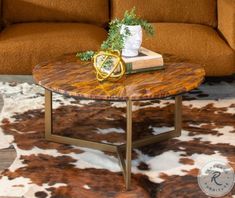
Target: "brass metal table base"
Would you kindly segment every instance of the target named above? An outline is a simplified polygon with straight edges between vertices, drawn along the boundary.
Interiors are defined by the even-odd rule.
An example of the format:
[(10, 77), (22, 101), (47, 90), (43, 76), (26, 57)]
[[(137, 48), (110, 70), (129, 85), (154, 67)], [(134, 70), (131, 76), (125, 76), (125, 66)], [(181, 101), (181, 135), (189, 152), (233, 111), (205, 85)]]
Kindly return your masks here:
[[(112, 152), (116, 152), (119, 159), (120, 163), (122, 169), (125, 182), (126, 189), (130, 191), (131, 183), (131, 170), (132, 148), (135, 148), (165, 140), (171, 138), (176, 137), (181, 135), (182, 111), (182, 95), (175, 96), (175, 113), (174, 124), (175, 128), (174, 130), (157, 135), (153, 135), (145, 137), (140, 140), (132, 141), (132, 100), (126, 100), (127, 107), (126, 116), (127, 121), (126, 138), (126, 144), (116, 146), (111, 144), (101, 143), (85, 140), (72, 138), (63, 136), (55, 135), (53, 133), (52, 110), (52, 92), (45, 89), (45, 137), (47, 140), (56, 142), (60, 143), (77, 145), (77, 146), (90, 148), (105, 151)], [(123, 156), (124, 151), (126, 152), (126, 160)]]

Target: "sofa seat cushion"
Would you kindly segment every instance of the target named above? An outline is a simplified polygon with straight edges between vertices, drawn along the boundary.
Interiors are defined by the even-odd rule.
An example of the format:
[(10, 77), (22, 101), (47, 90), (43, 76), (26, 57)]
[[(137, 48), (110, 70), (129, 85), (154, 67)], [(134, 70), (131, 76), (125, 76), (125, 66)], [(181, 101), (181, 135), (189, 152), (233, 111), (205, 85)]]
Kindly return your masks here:
[(0, 33), (0, 74), (31, 74), (33, 67), (37, 64), (43, 61), (65, 54), (70, 53), (74, 53), (78, 51), (93, 50), (98, 50), (103, 40), (105, 40), (107, 36), (106, 30), (100, 27), (92, 25), (75, 23), (28, 23), (26, 24), (17, 24), (10, 26)]
[(192, 24), (160, 23), (152, 24), (156, 30), (156, 34), (154, 37), (150, 37), (144, 36), (143, 46), (162, 53), (174, 54), (184, 59), (186, 59), (195, 63), (199, 63), (203, 65), (206, 71), (206, 76), (223, 76), (230, 75), (235, 72), (235, 53), (219, 35), (214, 29), (208, 26)]
[(100, 24), (105, 25), (109, 20), (109, 0), (2, 0), (3, 17), (6, 23), (9, 24), (13, 23), (32, 22), (74, 22)]

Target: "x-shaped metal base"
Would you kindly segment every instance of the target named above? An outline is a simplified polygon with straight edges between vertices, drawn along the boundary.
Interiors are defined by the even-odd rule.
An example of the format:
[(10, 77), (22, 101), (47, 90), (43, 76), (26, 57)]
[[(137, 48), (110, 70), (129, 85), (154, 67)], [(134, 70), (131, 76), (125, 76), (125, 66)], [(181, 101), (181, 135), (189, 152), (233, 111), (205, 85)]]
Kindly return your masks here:
[[(182, 95), (175, 96), (175, 116), (174, 121), (175, 129), (158, 135), (154, 135), (148, 136), (139, 140), (132, 141), (132, 100), (126, 100), (127, 107), (126, 116), (127, 121), (126, 136), (126, 144), (118, 145), (118, 146), (110, 144), (102, 143), (74, 138), (56, 135), (53, 134), (53, 130), (52, 107), (52, 92), (48, 90), (45, 90), (45, 138), (50, 141), (67, 144), (71, 144), (79, 146), (111, 152), (116, 152), (118, 156), (122, 169), (124, 177), (125, 182), (126, 190), (130, 190), (131, 184), (131, 169), (132, 149), (135, 148), (151, 144), (179, 136), (181, 135), (182, 111)], [(124, 150), (126, 153), (126, 158), (123, 157)]]

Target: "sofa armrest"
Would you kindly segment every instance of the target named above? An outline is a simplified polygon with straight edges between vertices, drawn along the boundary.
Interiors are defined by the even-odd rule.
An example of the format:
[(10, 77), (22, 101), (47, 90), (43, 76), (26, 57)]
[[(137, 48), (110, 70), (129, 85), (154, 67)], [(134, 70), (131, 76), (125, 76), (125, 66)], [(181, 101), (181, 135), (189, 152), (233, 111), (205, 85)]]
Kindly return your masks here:
[(235, 0), (218, 0), (218, 28), (230, 46), (235, 50)]
[(0, 31), (1, 31), (3, 26), (2, 13), (2, 0), (0, 0)]

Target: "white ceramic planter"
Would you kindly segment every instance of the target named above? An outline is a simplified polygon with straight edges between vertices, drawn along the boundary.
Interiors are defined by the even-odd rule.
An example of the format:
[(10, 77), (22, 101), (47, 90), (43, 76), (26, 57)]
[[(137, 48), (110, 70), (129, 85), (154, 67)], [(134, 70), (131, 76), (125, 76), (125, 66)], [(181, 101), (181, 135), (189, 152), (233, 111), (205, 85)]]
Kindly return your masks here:
[(139, 25), (132, 26), (122, 25), (121, 30), (122, 35), (125, 31), (125, 28), (128, 28), (130, 32), (131, 35), (127, 37), (124, 41), (124, 47), (122, 51), (122, 55), (126, 57), (130, 57), (137, 56), (142, 43), (142, 27)]

